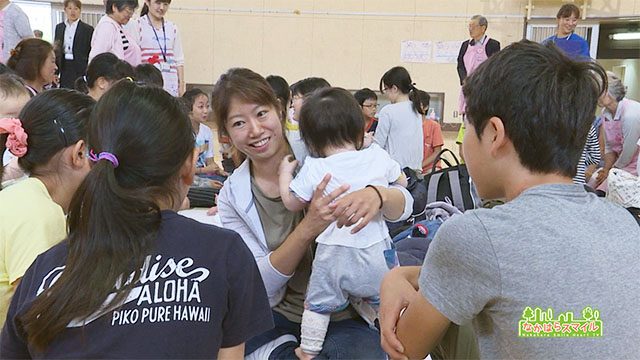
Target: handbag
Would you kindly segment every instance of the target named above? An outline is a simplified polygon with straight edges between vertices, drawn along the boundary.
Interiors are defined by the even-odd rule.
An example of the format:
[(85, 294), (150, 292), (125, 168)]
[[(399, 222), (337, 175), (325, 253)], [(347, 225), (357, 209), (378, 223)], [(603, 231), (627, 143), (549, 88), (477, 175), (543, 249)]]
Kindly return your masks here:
[[(444, 201), (453, 205), (461, 211), (473, 209), (481, 207), (481, 201), (472, 182), (465, 164), (461, 164), (455, 154), (450, 149), (443, 149), (437, 155), (433, 163), (432, 172), (424, 176), (424, 182), (426, 186), (426, 204), (438, 201)], [(446, 153), (450, 153), (456, 163), (453, 164), (441, 156)], [(436, 165), (441, 161), (448, 166), (436, 171)]]

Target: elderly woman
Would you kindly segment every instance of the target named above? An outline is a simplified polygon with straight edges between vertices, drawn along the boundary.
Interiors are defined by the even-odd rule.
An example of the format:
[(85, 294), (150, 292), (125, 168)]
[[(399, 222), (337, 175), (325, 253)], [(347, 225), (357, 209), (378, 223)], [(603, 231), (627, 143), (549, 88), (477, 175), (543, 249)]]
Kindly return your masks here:
[(639, 151), (638, 142), (640, 138), (640, 102), (625, 98), (626, 90), (621, 80), (613, 72), (607, 72), (608, 82), (607, 91), (598, 99), (598, 104), (603, 107), (602, 116), (606, 136), (604, 162), (604, 168), (597, 174), (596, 183), (599, 190), (606, 191), (606, 179), (610, 170), (615, 167), (638, 176), (638, 159)]
[(90, 62), (96, 55), (107, 52), (111, 52), (120, 59), (126, 61), (135, 67), (141, 63), (141, 50), (133, 35), (128, 32), (124, 27), (129, 21), (138, 5), (138, 0), (106, 0), (105, 5), (106, 16), (103, 16), (96, 27), (91, 40), (91, 50), (88, 58)]

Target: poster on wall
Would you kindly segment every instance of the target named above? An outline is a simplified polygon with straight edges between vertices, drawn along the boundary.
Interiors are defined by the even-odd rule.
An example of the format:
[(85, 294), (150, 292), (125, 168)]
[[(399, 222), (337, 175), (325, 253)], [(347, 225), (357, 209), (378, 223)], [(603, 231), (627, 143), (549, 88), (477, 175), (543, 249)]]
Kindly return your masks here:
[(431, 59), (432, 47), (432, 43), (429, 41), (422, 41), (406, 40), (401, 42), (401, 52), (400, 57), (402, 62), (413, 63), (428, 63)]
[(463, 41), (438, 41), (434, 43), (433, 60), (436, 63), (457, 63), (457, 59), (460, 49), (461, 45)]

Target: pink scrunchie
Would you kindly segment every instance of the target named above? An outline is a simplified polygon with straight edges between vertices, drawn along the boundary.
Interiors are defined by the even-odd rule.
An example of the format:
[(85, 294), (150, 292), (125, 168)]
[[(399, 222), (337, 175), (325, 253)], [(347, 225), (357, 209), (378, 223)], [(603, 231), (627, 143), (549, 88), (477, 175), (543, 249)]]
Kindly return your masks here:
[(8, 137), (6, 141), (6, 147), (14, 156), (21, 157), (25, 155), (27, 151), (27, 140), (28, 136), (25, 132), (23, 128), (19, 119), (11, 118), (2, 118), (0, 121), (0, 134), (9, 133)]

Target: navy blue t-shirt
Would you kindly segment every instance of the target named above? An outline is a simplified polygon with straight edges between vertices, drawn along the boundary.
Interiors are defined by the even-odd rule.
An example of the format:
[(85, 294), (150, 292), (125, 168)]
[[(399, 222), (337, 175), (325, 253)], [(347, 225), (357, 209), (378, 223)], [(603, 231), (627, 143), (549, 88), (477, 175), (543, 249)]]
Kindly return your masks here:
[(70, 358), (216, 358), (220, 348), (236, 346), (274, 326), (272, 316), (263, 282), (251, 252), (237, 233), (197, 222), (170, 211), (163, 211), (161, 226), (156, 244), (144, 263), (141, 278), (127, 298), (124, 305), (114, 310), (94, 314), (87, 319), (74, 320), (48, 347), (44, 353), (39, 353), (26, 343), (26, 336), (18, 319), (29, 307), (36, 296), (52, 285), (63, 271), (68, 249), (65, 241), (39, 256), (24, 276), (13, 298), (1, 337), (0, 358), (23, 358), (27, 357)]

